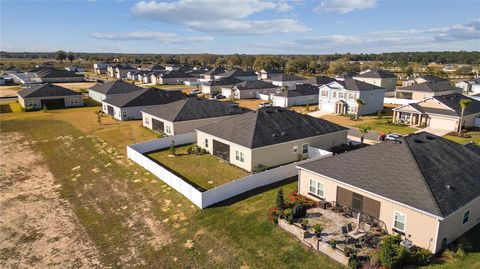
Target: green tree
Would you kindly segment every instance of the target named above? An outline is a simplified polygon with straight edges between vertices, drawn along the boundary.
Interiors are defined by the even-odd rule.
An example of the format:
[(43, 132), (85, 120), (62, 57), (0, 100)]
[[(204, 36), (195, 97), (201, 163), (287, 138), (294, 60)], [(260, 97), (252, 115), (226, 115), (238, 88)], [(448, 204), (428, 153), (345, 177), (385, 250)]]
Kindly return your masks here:
[(63, 60), (67, 59), (67, 53), (65, 51), (61, 50), (60, 50), (55, 53), (56, 55), (56, 59), (60, 61), (62, 64)]
[(460, 67), (455, 71), (457, 75), (471, 75), (473, 73), (472, 68), (471, 66), (464, 66)]
[(407, 77), (411, 77), (413, 75), (414, 71), (413, 67), (410, 65), (409, 64), (405, 71)]
[(67, 58), (70, 62), (73, 62), (75, 59), (76, 58), (74, 54), (72, 53), (74, 52), (69, 52)]
[(368, 126), (363, 126), (359, 127), (359, 130), (361, 134), (361, 139), (360, 137), (361, 141), (360, 140), (361, 144), (364, 144), (364, 138), (365, 134), (366, 134), (372, 129)]
[(355, 120), (358, 120), (359, 118), (360, 110), (361, 106), (365, 105), (365, 103), (362, 99), (358, 98), (356, 99), (355, 100), (355, 101), (357, 105), (356, 111)]
[(173, 139), (171, 142), (170, 148), (169, 149), (171, 154), (175, 156), (176, 155), (176, 151), (175, 142)]
[(458, 136), (461, 136), (463, 131), (462, 129), (464, 118), (464, 113), (466, 108), (470, 105), (471, 101), (472, 100), (462, 98), (459, 102), (459, 104), (461, 108), (461, 115), (459, 124), (458, 129)]
[(283, 190), (280, 188), (277, 193), (276, 201), (276, 205), (279, 212), (281, 212), (283, 210), (285, 201), (284, 202), (284, 197)]

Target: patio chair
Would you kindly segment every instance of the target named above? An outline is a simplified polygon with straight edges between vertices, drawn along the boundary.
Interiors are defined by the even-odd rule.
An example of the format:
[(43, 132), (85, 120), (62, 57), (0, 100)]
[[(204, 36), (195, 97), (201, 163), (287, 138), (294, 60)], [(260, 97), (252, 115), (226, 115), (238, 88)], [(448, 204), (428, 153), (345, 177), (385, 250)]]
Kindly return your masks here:
[(366, 223), (363, 225), (363, 230), (365, 233), (369, 233), (371, 228), (371, 225)]
[(354, 231), (353, 230), (353, 228), (351, 223), (348, 223), (346, 227), (347, 227), (348, 232)]

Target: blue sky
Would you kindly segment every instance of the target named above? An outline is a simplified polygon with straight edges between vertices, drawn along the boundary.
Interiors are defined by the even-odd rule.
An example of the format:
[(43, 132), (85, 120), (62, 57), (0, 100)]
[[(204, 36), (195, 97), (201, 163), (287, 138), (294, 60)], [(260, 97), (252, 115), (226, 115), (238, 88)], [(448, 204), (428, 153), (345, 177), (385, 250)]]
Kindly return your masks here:
[(89, 1), (44, 1), (0, 0), (1, 24), (0, 42), (1, 50), (12, 51), (54, 51), (60, 49), (79, 52), (162, 53), (211, 53), (292, 54), (359, 53), (399, 51), (455, 50), (480, 51), (480, 0), (459, 1), (357, 0), (322, 0), (316, 1), (210, 0), (134, 1), (93, 0)]

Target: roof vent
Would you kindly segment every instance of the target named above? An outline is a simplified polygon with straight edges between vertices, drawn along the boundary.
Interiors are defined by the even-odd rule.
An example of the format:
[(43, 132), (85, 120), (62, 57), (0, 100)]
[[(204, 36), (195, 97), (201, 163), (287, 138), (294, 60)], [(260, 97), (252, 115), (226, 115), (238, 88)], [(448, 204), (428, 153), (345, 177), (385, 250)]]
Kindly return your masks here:
[(445, 185), (445, 187), (449, 190), (455, 190), (457, 189), (453, 186), (449, 184)]
[(427, 134), (426, 139), (431, 140), (435, 140), (436, 138), (436, 137), (429, 135), (428, 136)]
[(271, 113), (269, 114), (273, 113), (273, 111), (269, 109), (265, 110), (266, 113)]
[(282, 137), (283, 136), (287, 136), (289, 134), (285, 132), (281, 132)]
[(282, 109), (277, 109), (278, 112), (284, 112), (284, 110)]
[(278, 137), (278, 135), (276, 134), (272, 134), (272, 137)]
[(422, 143), (425, 141), (418, 139), (414, 138), (413, 141), (416, 143)]

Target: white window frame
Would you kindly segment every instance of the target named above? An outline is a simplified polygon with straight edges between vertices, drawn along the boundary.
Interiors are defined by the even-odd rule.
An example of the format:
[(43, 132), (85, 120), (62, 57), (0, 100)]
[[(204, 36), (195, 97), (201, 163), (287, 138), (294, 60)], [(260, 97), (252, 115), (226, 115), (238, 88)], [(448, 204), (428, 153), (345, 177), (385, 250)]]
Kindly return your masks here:
[[(471, 210), (469, 209), (467, 210), (465, 210), (462, 216), (462, 225), (464, 225), (468, 223), (470, 219)], [(465, 220), (465, 214), (468, 213), (467, 221), (463, 221)]]
[[(325, 196), (325, 184), (322, 182), (310, 178), (309, 181), (308, 193), (312, 194), (317, 197), (322, 198), (326, 197)], [(322, 192), (322, 194), (319, 194), (319, 190), (323, 191)], [(311, 189), (312, 187), (316, 190), (313, 191)], [(312, 182), (314, 183), (313, 186), (312, 186)], [(321, 185), (321, 189), (320, 187)]]
[[(406, 229), (407, 216), (406, 214), (399, 211), (394, 210), (392, 226), (395, 230), (405, 233)], [(396, 218), (397, 214), (402, 215), (404, 216), (403, 229), (404, 230), (398, 229), (400, 228), (395, 227)], [(398, 222), (402, 223), (399, 221), (398, 221)]]
[(165, 125), (165, 132), (168, 134), (172, 134), (171, 127), (170, 125)]
[(78, 104), (78, 99), (76, 98), (71, 98), (70, 100), (70, 104)]
[(144, 119), (144, 123), (148, 125), (150, 124), (149, 119), (149, 118), (145, 116)]
[(244, 152), (242, 152), (238, 150), (236, 150), (236, 160), (242, 163), (246, 162), (245, 161), (244, 156)]
[(30, 107), (31, 106), (35, 108), (37, 106), (37, 102), (33, 101), (28, 101), (28, 103), (27, 107)]
[(294, 154), (298, 153), (298, 145), (293, 146), (293, 150), (292, 148)]
[(209, 142), (208, 138), (205, 138), (204, 141), (204, 147), (207, 148), (209, 147)]
[(121, 117), (123, 118), (127, 118), (127, 111), (125, 110), (121, 110)]
[[(306, 143), (302, 144), (302, 154), (308, 154), (308, 151), (309, 143)], [(306, 145), (306, 149), (305, 147)]]

